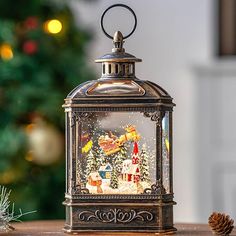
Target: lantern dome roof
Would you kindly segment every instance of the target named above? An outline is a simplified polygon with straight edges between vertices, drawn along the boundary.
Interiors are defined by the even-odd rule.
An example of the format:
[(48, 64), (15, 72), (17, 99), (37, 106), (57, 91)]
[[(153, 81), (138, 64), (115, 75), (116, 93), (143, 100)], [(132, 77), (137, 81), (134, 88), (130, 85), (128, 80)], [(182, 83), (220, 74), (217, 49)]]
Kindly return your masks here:
[(96, 80), (88, 81), (78, 86), (73, 90), (69, 93), (65, 101), (64, 107), (82, 107), (86, 106), (90, 107), (99, 106), (104, 106), (111, 105), (115, 107), (132, 105), (133, 106), (156, 106), (161, 105), (171, 107), (175, 106), (173, 105), (171, 96), (162, 88), (158, 85), (152, 82), (140, 80), (136, 78), (132, 79), (111, 79), (100, 79)]
[(165, 90), (155, 83), (138, 79), (135, 75), (135, 62), (140, 62), (141, 60), (130, 54), (126, 53), (123, 47), (123, 43), (124, 43), (122, 34), (119, 31), (115, 33), (113, 40), (114, 46), (112, 53), (106, 54), (95, 61), (102, 63), (102, 75), (100, 79), (96, 80), (88, 81), (79, 85), (75, 89), (70, 92), (65, 100), (63, 107), (67, 108), (74, 107), (86, 108), (99, 107), (137, 107), (148, 107), (165, 106), (165, 109), (172, 109), (173, 105), (171, 97)]

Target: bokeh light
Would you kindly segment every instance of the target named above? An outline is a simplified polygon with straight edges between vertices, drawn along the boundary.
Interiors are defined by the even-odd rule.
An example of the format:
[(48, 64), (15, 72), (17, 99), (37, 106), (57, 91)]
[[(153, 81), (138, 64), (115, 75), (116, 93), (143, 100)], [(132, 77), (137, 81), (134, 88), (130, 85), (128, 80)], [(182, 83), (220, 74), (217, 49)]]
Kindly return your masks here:
[(11, 45), (7, 43), (3, 43), (5, 44), (0, 45), (0, 55), (3, 60), (9, 60), (13, 58), (13, 51)]
[(61, 32), (62, 28), (62, 24), (59, 20), (55, 19), (50, 20), (46, 21), (45, 26), (44, 24), (44, 28), (47, 33), (56, 34), (60, 32)]

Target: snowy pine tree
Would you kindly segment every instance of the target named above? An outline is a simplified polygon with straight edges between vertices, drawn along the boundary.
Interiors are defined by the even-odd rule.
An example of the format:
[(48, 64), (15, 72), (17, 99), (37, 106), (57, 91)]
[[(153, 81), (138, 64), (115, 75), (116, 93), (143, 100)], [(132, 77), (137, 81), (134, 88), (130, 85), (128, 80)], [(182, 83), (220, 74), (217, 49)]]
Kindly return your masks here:
[(146, 146), (145, 143), (142, 147), (141, 153), (140, 156), (140, 177), (141, 181), (144, 181), (149, 182), (150, 180), (149, 164), (149, 160), (148, 159), (149, 155), (148, 155)]
[(98, 168), (98, 164), (95, 156), (92, 150), (90, 150), (87, 156), (87, 163), (85, 172), (86, 178), (87, 180), (88, 175), (92, 172), (97, 170)]
[(127, 160), (127, 148), (124, 146), (122, 146), (120, 151), (118, 152), (117, 153), (114, 157), (113, 160), (113, 169), (115, 169), (119, 175), (120, 172), (121, 174), (123, 163), (123, 162), (126, 158)]
[(121, 173), (123, 160), (121, 155), (120, 154), (119, 152), (116, 156), (115, 154), (113, 168), (115, 169), (117, 173)]
[(97, 166), (98, 169), (101, 167), (99, 166), (106, 165), (107, 161), (107, 157), (103, 150), (101, 148), (97, 148), (96, 156)]
[(122, 160), (123, 160), (127, 159), (128, 155), (127, 157), (127, 147), (125, 143), (122, 147), (121, 145), (120, 155), (122, 156)]
[(110, 187), (113, 189), (117, 189), (118, 187), (118, 175), (117, 171), (113, 168), (110, 181)]
[(110, 187), (114, 189), (117, 189), (119, 184), (118, 181), (119, 174), (120, 174), (122, 170), (123, 162), (126, 158), (127, 160), (127, 147), (123, 145), (120, 150), (121, 151), (117, 152), (113, 157), (112, 155), (112, 166), (113, 168), (110, 181)]
[(110, 182), (110, 187), (114, 189), (118, 188), (119, 184), (118, 181), (119, 174), (120, 174), (122, 170), (123, 162), (126, 158), (127, 160), (127, 148), (124, 146), (122, 146), (119, 152), (118, 152), (113, 156), (112, 157), (112, 170)]

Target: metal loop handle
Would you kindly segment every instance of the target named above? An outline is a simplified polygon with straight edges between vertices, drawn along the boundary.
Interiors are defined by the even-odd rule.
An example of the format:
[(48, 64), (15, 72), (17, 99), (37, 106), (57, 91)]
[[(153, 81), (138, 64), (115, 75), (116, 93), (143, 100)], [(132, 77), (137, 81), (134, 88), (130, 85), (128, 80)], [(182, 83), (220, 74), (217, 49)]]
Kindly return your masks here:
[(103, 13), (101, 17), (101, 27), (104, 33), (108, 38), (113, 39), (113, 36), (110, 35), (105, 31), (103, 23), (104, 17), (107, 12), (108, 11), (112, 8), (117, 7), (122, 7), (127, 9), (131, 12), (134, 17), (135, 21), (134, 26), (131, 32), (127, 35), (122, 38), (125, 39), (131, 36), (134, 32), (136, 28), (137, 24), (137, 18), (135, 12), (128, 6), (124, 4), (115, 4), (113, 5), (112, 5), (106, 9)]

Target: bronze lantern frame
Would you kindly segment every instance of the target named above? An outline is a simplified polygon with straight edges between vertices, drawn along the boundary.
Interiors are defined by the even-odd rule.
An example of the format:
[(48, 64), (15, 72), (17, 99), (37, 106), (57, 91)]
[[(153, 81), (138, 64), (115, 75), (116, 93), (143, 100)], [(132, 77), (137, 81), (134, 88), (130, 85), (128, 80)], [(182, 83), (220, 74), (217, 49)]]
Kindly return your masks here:
[[(135, 63), (141, 60), (125, 52), (123, 45), (123, 36), (118, 30), (113, 37), (114, 47), (111, 53), (99, 58), (96, 62), (102, 63), (102, 77), (97, 80), (85, 82), (74, 89), (67, 97), (64, 104), (66, 120), (66, 191), (64, 204), (66, 208), (66, 219), (64, 231), (70, 233), (75, 233), (89, 231), (113, 231), (171, 233), (177, 230), (173, 227), (173, 197), (172, 130), (172, 113), (174, 104), (169, 94), (159, 86), (149, 81), (138, 80), (135, 75)], [(81, 126), (86, 119), (96, 113), (102, 113), (104, 112), (139, 112), (155, 123), (156, 131), (156, 182), (151, 187), (144, 190), (143, 194), (90, 194), (88, 189), (81, 183), (80, 174), (77, 169), (78, 161), (82, 155), (81, 150)], [(169, 180), (169, 190), (167, 192), (163, 185), (162, 131), (162, 120), (165, 115), (165, 111), (169, 113)], [(138, 89), (136, 93), (128, 89), (125, 93), (114, 92), (111, 86), (119, 80), (123, 84), (135, 84)], [(99, 84), (105, 84), (107, 89), (105, 93), (101, 94), (96, 90)]]

